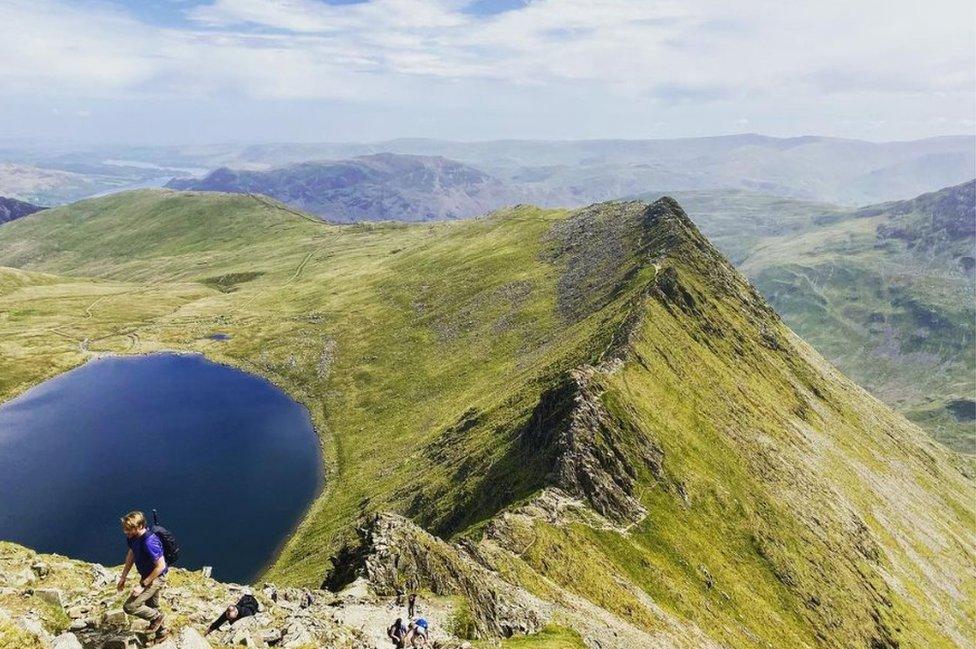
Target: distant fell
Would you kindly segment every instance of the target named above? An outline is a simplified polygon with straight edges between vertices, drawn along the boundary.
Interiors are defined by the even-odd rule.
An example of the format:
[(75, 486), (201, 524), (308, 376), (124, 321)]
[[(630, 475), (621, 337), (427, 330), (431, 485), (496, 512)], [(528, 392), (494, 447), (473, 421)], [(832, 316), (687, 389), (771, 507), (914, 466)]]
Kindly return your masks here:
[(221, 167), (200, 179), (174, 179), (166, 186), (173, 189), (263, 194), (335, 222), (392, 220), (417, 221), (464, 218), (478, 215), (511, 202), (516, 190), (478, 169), (442, 157), (381, 153), (336, 161), (306, 162), (260, 171), (236, 170)]
[(46, 208), (37, 205), (11, 198), (0, 196), (0, 224), (8, 222), (39, 211)]
[(374, 143), (349, 143), (269, 144), (200, 149), (179, 149), (182, 165), (246, 167), (287, 165), (312, 159), (343, 158), (384, 152), (426, 156), (442, 156), (476, 168), (518, 188), (523, 198), (513, 201), (552, 206), (578, 206), (654, 190), (683, 191), (730, 189), (757, 191), (783, 197), (855, 206), (906, 198), (971, 179), (976, 163), (976, 139), (971, 135), (949, 136), (898, 142), (879, 142), (818, 136), (777, 138), (754, 133), (694, 138), (615, 140), (506, 140), (467, 142), (426, 139), (400, 139)]
[[(976, 180), (909, 199), (851, 210), (784, 203), (767, 215), (772, 223), (778, 215), (782, 228), (755, 229), (747, 249), (739, 252), (742, 269), (797, 332), (853, 378), (945, 442), (968, 453), (976, 453), (976, 422), (970, 413), (976, 408)], [(753, 226), (744, 226), (742, 231), (728, 235), (734, 246), (742, 246), (743, 232)], [(706, 212), (696, 212), (709, 232), (713, 221)], [(715, 240), (723, 247), (723, 236)]]
[(931, 248), (941, 246), (950, 246), (957, 252), (963, 266), (972, 266), (972, 256), (964, 253), (973, 252), (972, 247), (976, 240), (976, 180), (924, 194), (913, 199), (888, 203), (863, 208), (857, 211), (857, 216), (868, 217), (883, 215), (888, 221), (878, 227), (878, 238), (893, 238), (903, 240), (909, 248)]

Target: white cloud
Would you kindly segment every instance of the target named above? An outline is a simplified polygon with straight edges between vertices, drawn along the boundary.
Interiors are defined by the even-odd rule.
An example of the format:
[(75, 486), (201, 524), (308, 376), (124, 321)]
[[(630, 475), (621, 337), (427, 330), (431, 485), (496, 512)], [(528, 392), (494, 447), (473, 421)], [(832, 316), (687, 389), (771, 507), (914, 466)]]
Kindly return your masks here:
[[(486, 17), (464, 13), (464, 0), (378, 0), (352, 5), (332, 5), (316, 0), (215, 0), (187, 8), (182, 26), (158, 26), (141, 21), (118, 5), (76, 0), (0, 0), (0, 22), (6, 29), (0, 44), (0, 90), (7, 96), (23, 95), (71, 98), (236, 97), (255, 100), (341, 100), (395, 103), (422, 99), (434, 87), (455, 87), (461, 104), (473, 84), (492, 83), (498, 94), (551, 93), (571, 88), (574, 96), (610, 97), (659, 105), (762, 103), (796, 107), (798, 99), (856, 104), (883, 97), (894, 103), (907, 96), (934, 94), (970, 103), (976, 91), (974, 9), (970, 0), (931, 0), (924, 4), (875, 0), (786, 3), (764, 0), (679, 2), (671, 0), (535, 0), (520, 9)], [(733, 124), (743, 111), (732, 106), (726, 118)], [(956, 121), (972, 116), (969, 112), (951, 116)]]

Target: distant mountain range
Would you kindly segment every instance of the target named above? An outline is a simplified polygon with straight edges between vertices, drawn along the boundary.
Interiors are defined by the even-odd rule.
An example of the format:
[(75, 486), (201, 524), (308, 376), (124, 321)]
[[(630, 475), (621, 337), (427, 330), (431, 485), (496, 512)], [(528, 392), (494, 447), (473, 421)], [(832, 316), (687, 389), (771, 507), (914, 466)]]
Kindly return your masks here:
[(39, 206), (15, 199), (0, 196), (0, 224), (8, 222), (39, 211), (46, 208)]
[(165, 186), (172, 189), (263, 194), (334, 222), (389, 220), (416, 221), (465, 218), (479, 215), (509, 203), (518, 190), (473, 167), (437, 156), (422, 156), (381, 153), (347, 160), (299, 163), (265, 171), (236, 170), (220, 168), (199, 179), (174, 179)]
[[(421, 139), (405, 139), (371, 143), (336, 143), (135, 147), (107, 146), (84, 150), (0, 150), (0, 160), (30, 167), (37, 183), (13, 182), (0, 170), (0, 194), (51, 205), (122, 188), (164, 184), (171, 176), (201, 175), (218, 168), (246, 171), (267, 171), (311, 161), (340, 162), (381, 153), (446, 158), (491, 178), (492, 188), (481, 188), (472, 201), (445, 190), (444, 203), (431, 213), (457, 213), (459, 202), (477, 204), (497, 192), (507, 192), (500, 204), (527, 202), (549, 206), (575, 206), (637, 193), (664, 190), (669, 192), (720, 189), (744, 189), (785, 197), (854, 206), (903, 199), (970, 179), (976, 167), (976, 138), (969, 135), (883, 143), (823, 137), (778, 138), (749, 134), (712, 137), (651, 140), (520, 141), (456, 142)], [(415, 205), (402, 195), (409, 216), (425, 212), (428, 205)], [(389, 199), (385, 192), (375, 195), (371, 189), (362, 200), (364, 205)], [(353, 190), (342, 202), (358, 199)], [(59, 172), (71, 174), (52, 181)]]
[(976, 270), (976, 180), (909, 199), (856, 209), (777, 198), (746, 192), (701, 192), (677, 193), (694, 220), (718, 247), (729, 254), (793, 329), (856, 381), (955, 448), (976, 454)]

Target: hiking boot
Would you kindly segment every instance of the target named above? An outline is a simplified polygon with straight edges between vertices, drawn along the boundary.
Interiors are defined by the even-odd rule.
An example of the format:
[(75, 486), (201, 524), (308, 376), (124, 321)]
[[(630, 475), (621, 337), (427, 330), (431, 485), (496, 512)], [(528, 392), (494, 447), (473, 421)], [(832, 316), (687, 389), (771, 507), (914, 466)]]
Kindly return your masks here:
[(164, 619), (164, 616), (161, 612), (150, 624), (147, 629), (147, 633), (154, 633), (159, 632), (162, 628), (163, 623)]

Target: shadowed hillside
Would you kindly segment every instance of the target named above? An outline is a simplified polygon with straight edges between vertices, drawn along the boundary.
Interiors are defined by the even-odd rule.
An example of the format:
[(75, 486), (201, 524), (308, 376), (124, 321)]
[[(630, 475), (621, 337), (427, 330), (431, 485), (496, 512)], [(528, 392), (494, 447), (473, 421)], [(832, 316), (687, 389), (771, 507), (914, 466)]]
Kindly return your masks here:
[(20, 218), (39, 211), (45, 208), (14, 199), (0, 196), (0, 224)]
[[(534, 632), (549, 622), (575, 629), (589, 646), (637, 647), (948, 647), (965, 645), (974, 622), (972, 464), (929, 440), (923, 432), (842, 376), (784, 325), (765, 301), (708, 242), (673, 200), (604, 203), (573, 211), (519, 207), (461, 223), (332, 226), (253, 196), (156, 191), (121, 194), (61, 208), (0, 227), (0, 264), (10, 267), (0, 285), (0, 395), (7, 397), (96, 353), (142, 353), (163, 348), (194, 350), (268, 377), (308, 406), (327, 452), (327, 488), (267, 574), (282, 583), (338, 588), (361, 576), (386, 595), (405, 581), (462, 603), (475, 637)], [(216, 329), (231, 335), (225, 342), (208, 337)]]

